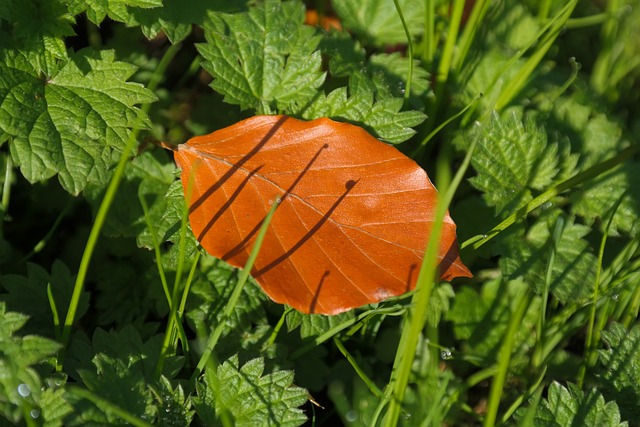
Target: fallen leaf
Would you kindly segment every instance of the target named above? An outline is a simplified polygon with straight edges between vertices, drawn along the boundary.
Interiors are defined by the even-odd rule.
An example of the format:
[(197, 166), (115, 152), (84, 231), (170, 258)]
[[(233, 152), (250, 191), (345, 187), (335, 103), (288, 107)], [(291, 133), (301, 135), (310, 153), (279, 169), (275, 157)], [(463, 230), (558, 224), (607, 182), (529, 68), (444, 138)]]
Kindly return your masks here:
[[(251, 273), (267, 294), (276, 302), (289, 305), (304, 313), (335, 314), (404, 293), (414, 288), (432, 225), (437, 192), (424, 170), (393, 147), (377, 140), (360, 127), (323, 118), (311, 121), (302, 121), (286, 116), (256, 116), (210, 134), (193, 138), (175, 148), (175, 159), (182, 171), (181, 178), (189, 206), (189, 217), (192, 229), (202, 246), (212, 255), (238, 267), (244, 266), (259, 228), (274, 200), (280, 196), (282, 202), (274, 215)], [(459, 258), (453, 220), (446, 214), (439, 251), (440, 276), (444, 280), (471, 275)]]

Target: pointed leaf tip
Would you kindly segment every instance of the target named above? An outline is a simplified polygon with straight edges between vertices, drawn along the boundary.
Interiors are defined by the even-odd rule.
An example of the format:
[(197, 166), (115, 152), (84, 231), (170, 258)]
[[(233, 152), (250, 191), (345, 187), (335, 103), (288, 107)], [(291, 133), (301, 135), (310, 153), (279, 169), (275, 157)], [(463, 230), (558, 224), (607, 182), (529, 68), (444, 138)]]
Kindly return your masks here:
[[(404, 293), (414, 288), (432, 225), (437, 192), (424, 170), (393, 147), (377, 140), (360, 127), (323, 118), (310, 121), (303, 121), (285, 116), (256, 116), (204, 136), (196, 137), (178, 146), (175, 157), (179, 166), (185, 194), (189, 194), (189, 217), (193, 231), (204, 248), (212, 255), (240, 268), (245, 264), (260, 226), (270, 208), (269, 201), (280, 196), (281, 204), (273, 217), (251, 274), (274, 301), (287, 304), (305, 313), (335, 314)], [(441, 279), (448, 280), (460, 276), (472, 276), (459, 257), (454, 224), (448, 213), (444, 218), (439, 254)]]

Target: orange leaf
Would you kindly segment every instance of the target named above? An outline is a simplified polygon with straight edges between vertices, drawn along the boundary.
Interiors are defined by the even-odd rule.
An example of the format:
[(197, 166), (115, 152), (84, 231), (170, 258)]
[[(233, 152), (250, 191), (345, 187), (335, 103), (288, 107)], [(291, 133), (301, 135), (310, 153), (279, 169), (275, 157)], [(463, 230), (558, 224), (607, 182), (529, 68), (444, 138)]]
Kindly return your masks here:
[[(323, 118), (311, 121), (302, 121), (285, 116), (255, 116), (207, 135), (193, 138), (176, 149), (175, 158), (180, 168), (185, 194), (189, 194), (189, 219), (197, 239), (210, 254), (238, 267), (244, 266), (251, 250), (252, 244), (273, 200), (280, 196), (282, 201), (274, 215), (251, 274), (274, 301), (289, 305), (305, 313), (336, 314), (356, 307), (402, 294), (414, 288), (435, 213), (436, 190), (424, 171), (413, 161), (391, 146), (377, 140), (360, 127)], [(444, 221), (439, 254), (441, 279), (448, 280), (460, 276), (472, 276), (459, 258), (453, 221), (447, 213)], [(192, 189), (188, 190), (191, 175)]]

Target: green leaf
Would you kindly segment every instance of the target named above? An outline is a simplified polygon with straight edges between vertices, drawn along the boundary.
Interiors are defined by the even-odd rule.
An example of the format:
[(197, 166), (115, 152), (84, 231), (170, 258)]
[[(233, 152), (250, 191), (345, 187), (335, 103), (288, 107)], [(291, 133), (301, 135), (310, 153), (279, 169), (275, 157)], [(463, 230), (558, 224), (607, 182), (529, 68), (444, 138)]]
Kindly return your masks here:
[[(615, 205), (622, 199), (608, 231), (610, 235), (617, 235), (622, 231), (633, 235), (638, 232), (640, 205), (640, 187), (634, 184), (640, 181), (640, 164), (630, 161), (582, 184), (579, 188), (570, 195), (572, 213), (584, 217), (589, 224), (601, 220), (600, 228), (604, 229)], [(571, 97), (562, 99), (554, 104), (553, 114), (558, 125), (566, 128), (565, 132), (580, 151), (580, 168), (584, 169), (612, 157), (616, 153), (629, 146), (629, 142), (623, 137), (623, 128), (616, 120), (597, 110), (597, 106), (587, 93), (580, 91)]]
[[(175, 165), (168, 160), (168, 156), (165, 150), (153, 150), (136, 157), (131, 161), (125, 171), (125, 175), (103, 228), (103, 234), (114, 237), (136, 237), (145, 231), (147, 227), (139, 196), (144, 197), (150, 210), (152, 222), (157, 223), (166, 211), (167, 207), (167, 201), (165, 195), (169, 187), (175, 180)], [(95, 214), (100, 206), (106, 190), (103, 186), (89, 185), (84, 192), (85, 197), (91, 202)]]
[(338, 315), (332, 316), (313, 314), (304, 314), (292, 309), (286, 316), (287, 331), (292, 331), (299, 327), (300, 327), (300, 336), (302, 339), (319, 336), (337, 327), (343, 323), (352, 320), (355, 316), (353, 311), (342, 313)]
[[(156, 409), (153, 404), (153, 396), (146, 383), (138, 364), (143, 355), (127, 360), (117, 358), (104, 354), (97, 354), (93, 360), (94, 370), (81, 370), (79, 373), (86, 387), (92, 392), (113, 405), (141, 419), (151, 420), (155, 414)], [(121, 425), (121, 421), (117, 414), (113, 413), (109, 407), (98, 406), (91, 402), (84, 400), (74, 405), (77, 409), (78, 423), (87, 423), (110, 424)]]
[[(568, 389), (554, 381), (549, 388), (547, 398), (542, 401), (536, 411), (532, 426), (549, 427), (557, 426), (559, 427), (577, 425), (623, 427), (629, 424), (620, 421), (620, 415), (616, 402), (606, 402), (602, 395), (595, 388), (585, 392), (573, 384), (568, 384)], [(519, 413), (523, 416), (524, 410)]]
[[(44, 385), (36, 369), (42, 372), (46, 371), (50, 356), (54, 355), (60, 350), (61, 345), (51, 340), (33, 335), (21, 337), (13, 335), (26, 323), (28, 317), (19, 313), (6, 311), (5, 303), (0, 300), (0, 414), (8, 420), (16, 424), (22, 419), (22, 415), (29, 412), (33, 408), (38, 408), (43, 397)], [(49, 373), (54, 366), (49, 366)]]
[[(197, 278), (193, 283), (186, 313), (187, 319), (193, 323), (195, 329), (200, 336), (207, 336), (220, 320), (225, 307), (237, 280), (237, 270), (224, 262), (217, 259), (213, 264), (205, 268), (206, 277)], [(250, 279), (243, 291), (230, 318), (226, 320), (226, 326), (223, 332), (222, 346), (230, 346), (233, 352), (237, 352), (244, 343), (245, 334), (249, 333), (255, 324), (260, 324), (266, 322), (265, 303), (268, 299), (264, 293), (254, 281)]]
[(483, 129), (471, 162), (479, 175), (470, 180), (473, 185), (484, 193), (484, 198), (490, 206), (495, 206), (496, 213), (505, 215), (524, 205), (532, 199), (532, 190), (542, 190), (552, 183), (559, 170), (558, 159), (559, 146), (555, 143), (548, 143), (545, 132), (534, 127), (530, 121), (524, 124), (515, 111), (498, 116), (495, 112), (490, 123)]
[(55, 69), (56, 60), (67, 60), (67, 53), (63, 37), (75, 35), (72, 26), (75, 22), (73, 15), (68, 12), (62, 0), (35, 0), (27, 2), (16, 0), (5, 0), (3, 3), (4, 11), (0, 11), (0, 20), (8, 20), (10, 31), (6, 34), (0, 29), (0, 48), (15, 49), (20, 51), (36, 71), (36, 74), (44, 73), (49, 74)]
[[(511, 312), (516, 309), (514, 301), (519, 293), (525, 292), (525, 284), (520, 280), (508, 281), (501, 279), (495, 279), (484, 283), (479, 292), (473, 287), (466, 286), (456, 291), (456, 298), (453, 302), (451, 310), (446, 314), (446, 319), (452, 322), (456, 338), (465, 340), (465, 353), (470, 360), (481, 364), (494, 362), (509, 321)], [(539, 317), (539, 300), (535, 298), (528, 308), (516, 337), (515, 347), (520, 352), (524, 352), (534, 344), (535, 338), (530, 332)]]
[[(10, 309), (28, 314), (30, 318), (27, 324), (27, 331), (53, 337), (55, 336), (52, 308), (48, 295), (47, 287), (50, 287), (60, 323), (62, 322), (70, 302), (75, 280), (67, 266), (57, 259), (52, 266), (50, 274), (40, 266), (31, 263), (27, 264), (27, 276), (13, 275), (0, 276), (2, 287), (9, 293), (0, 295), (0, 300), (4, 301)], [(77, 315), (78, 320), (85, 314), (89, 307), (89, 292), (83, 292), (78, 307)]]
[(555, 245), (555, 258), (550, 277), (550, 291), (560, 302), (565, 303), (572, 301), (578, 302), (591, 297), (595, 278), (595, 268), (597, 264), (597, 260), (591, 249), (591, 244), (584, 239), (591, 231), (589, 227), (576, 223), (571, 219), (567, 219), (560, 239), (556, 243), (551, 240), (556, 221), (559, 211), (555, 210), (547, 213), (525, 231), (521, 229), (514, 230), (504, 242), (507, 248), (502, 251), (506, 254), (500, 259), (500, 266), (504, 275), (512, 278), (523, 277), (536, 293), (543, 293), (548, 268), (551, 245)]
[(629, 330), (617, 323), (612, 323), (607, 330), (602, 333), (603, 339), (608, 348), (599, 351), (598, 377), (604, 388), (603, 392), (607, 398), (616, 401), (624, 418), (633, 423), (637, 421), (637, 415), (640, 411), (640, 326), (636, 324)]
[(296, 426), (301, 425), (308, 419), (299, 407), (309, 399), (305, 389), (293, 385), (293, 371), (278, 371), (264, 375), (264, 360), (260, 358), (251, 360), (240, 367), (237, 355), (233, 356), (218, 367), (216, 371), (209, 367), (205, 370), (204, 381), (197, 384), (198, 397), (194, 399), (194, 405), (199, 416), (206, 425), (221, 425), (219, 418), (225, 413), (234, 426)]
[(65, 426), (65, 418), (73, 412), (73, 408), (69, 402), (65, 398), (66, 394), (64, 389), (54, 389), (48, 388), (44, 390), (40, 403), (42, 411), (41, 417), (45, 421), (42, 426), (49, 427)]
[[(570, 198), (572, 202), (572, 213), (584, 217), (590, 224), (600, 220), (599, 228), (604, 229), (611, 215), (614, 214), (611, 227), (607, 230), (610, 235), (617, 235), (621, 232), (625, 232), (635, 236), (640, 230), (640, 188), (637, 184), (640, 180), (640, 162), (629, 162), (604, 173), (596, 178), (582, 185), (582, 191), (576, 191), (571, 194)], [(618, 207), (618, 201), (622, 200)]]
[(242, 109), (255, 109), (258, 114), (271, 114), (277, 111), (287, 111), (292, 105), (303, 105), (312, 99), (324, 79), (324, 74), (321, 70), (321, 56), (317, 49), (320, 39), (314, 28), (304, 25), (304, 5), (298, 1), (283, 2), (268, 0), (257, 5), (245, 13), (229, 14), (210, 14), (204, 26), (207, 43), (198, 45), (198, 50), (204, 59), (203, 66), (214, 78), (211, 86), (223, 95), (226, 103), (239, 104)]
[(70, 11), (75, 15), (79, 14), (84, 12), (89, 20), (98, 26), (107, 16), (115, 21), (119, 21), (129, 26), (133, 26), (138, 24), (133, 14), (136, 8), (151, 8), (162, 7), (163, 0), (129, 0), (125, 1), (119, 0), (66, 0)]
[(224, 1), (218, 0), (164, 0), (162, 7), (142, 9), (134, 9), (132, 13), (136, 21), (140, 23), (143, 34), (150, 39), (154, 38), (162, 31), (174, 45), (186, 38), (191, 32), (193, 23), (202, 26), (208, 11), (225, 12), (236, 12), (246, 8), (247, 0), (228, 0)]
[(426, 117), (421, 111), (400, 111), (403, 105), (403, 99), (383, 96), (376, 98), (376, 89), (374, 84), (367, 76), (355, 72), (349, 79), (349, 88), (341, 87), (332, 91), (327, 95), (320, 93), (309, 106), (304, 109), (301, 114), (303, 118), (308, 119), (323, 117), (329, 117), (339, 121), (347, 121), (361, 126), (380, 139), (392, 143), (399, 143), (408, 139), (417, 132), (412, 128), (423, 122)]
[(154, 390), (156, 397), (160, 402), (158, 407), (156, 424), (167, 426), (189, 426), (195, 413), (191, 408), (191, 399), (185, 395), (183, 388), (179, 384), (174, 388), (169, 380), (165, 377), (161, 376), (157, 386)]
[[(400, 44), (407, 44), (407, 39), (401, 21), (394, 4), (394, 0), (336, 0), (331, 3), (341, 19), (343, 26), (352, 31), (366, 44), (377, 46)], [(414, 38), (420, 36), (424, 30), (425, 2), (409, 0), (398, 0), (411, 34)]]
[(61, 63), (57, 71), (44, 79), (39, 76), (37, 70), (30, 66), (20, 54), (14, 51), (0, 51), (0, 129), (8, 134), (12, 139), (10, 146), (12, 157), (25, 177), (31, 182), (44, 180), (57, 173), (62, 186), (73, 195), (83, 190), (88, 183), (104, 183), (108, 176), (108, 170), (113, 162), (113, 150), (122, 150), (127, 141), (132, 127), (148, 127), (145, 115), (133, 105), (154, 101), (155, 97), (139, 84), (125, 82), (136, 69), (127, 63), (115, 61), (115, 52), (83, 50), (72, 55), (69, 60)]

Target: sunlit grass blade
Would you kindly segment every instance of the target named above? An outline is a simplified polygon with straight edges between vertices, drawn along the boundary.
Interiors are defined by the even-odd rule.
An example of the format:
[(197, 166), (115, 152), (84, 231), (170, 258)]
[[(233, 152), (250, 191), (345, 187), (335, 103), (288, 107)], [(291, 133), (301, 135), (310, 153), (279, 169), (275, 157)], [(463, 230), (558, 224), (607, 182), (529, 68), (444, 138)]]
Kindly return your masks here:
[(226, 324), (227, 320), (233, 312), (242, 293), (244, 287), (249, 277), (250, 272), (257, 257), (272, 218), (276, 211), (276, 209), (281, 202), (280, 198), (275, 199), (277, 200), (272, 201), (272, 205), (262, 223), (254, 243), (250, 254), (244, 267), (240, 272), (236, 284), (230, 297), (226, 304), (220, 319), (214, 330), (210, 335), (204, 350), (190, 380), (191, 389), (193, 389), (196, 380), (203, 371), (209, 360)]

